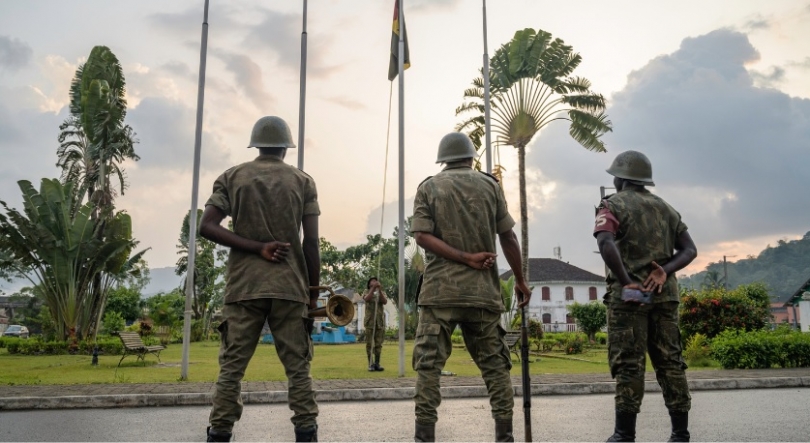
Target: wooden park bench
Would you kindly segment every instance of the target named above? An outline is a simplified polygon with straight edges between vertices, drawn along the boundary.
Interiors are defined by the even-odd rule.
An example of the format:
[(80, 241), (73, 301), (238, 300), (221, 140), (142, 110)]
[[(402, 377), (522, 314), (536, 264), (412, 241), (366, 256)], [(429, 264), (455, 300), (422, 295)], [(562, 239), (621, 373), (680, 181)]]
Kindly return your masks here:
[(519, 350), (521, 335), (521, 331), (511, 331), (507, 330), (504, 338), (509, 349), (511, 353), (514, 353), (517, 357), (518, 361), (520, 361), (520, 348)]
[(119, 335), (124, 347), (124, 354), (118, 364), (119, 367), (126, 356), (131, 355), (136, 355), (138, 360), (140, 360), (145, 363), (145, 358), (146, 354), (150, 353), (156, 356), (160, 362), (159, 354), (165, 347), (160, 345), (148, 346), (145, 345), (137, 332), (120, 332)]

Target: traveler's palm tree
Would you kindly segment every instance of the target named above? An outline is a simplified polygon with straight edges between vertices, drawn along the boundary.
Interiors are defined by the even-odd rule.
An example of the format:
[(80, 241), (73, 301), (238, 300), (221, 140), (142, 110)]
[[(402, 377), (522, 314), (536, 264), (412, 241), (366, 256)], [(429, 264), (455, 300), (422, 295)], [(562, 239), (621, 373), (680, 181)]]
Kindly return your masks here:
[(125, 84), (122, 68), (114, 54), (105, 46), (95, 46), (86, 63), (78, 68), (71, 85), (70, 115), (60, 127), (57, 167), (62, 167), (62, 183), (75, 182), (77, 190), (103, 207), (111, 205), (115, 194), (109, 182), (111, 176), (118, 179), (120, 192), (123, 194), (127, 186), (125, 173), (121, 165), (126, 159), (139, 160), (134, 151), (135, 135), (131, 127), (124, 124), (126, 113)]
[[(525, 29), (516, 32), (512, 40), (498, 49), (491, 60), (490, 70), (491, 122), (495, 143), (514, 147), (518, 150), (520, 201), (521, 242), (524, 275), (528, 279), (528, 215), (525, 172), (525, 149), (537, 133), (553, 121), (562, 120), (570, 122), (569, 135), (589, 151), (606, 152), (601, 136), (613, 128), (605, 113), (605, 100), (603, 96), (590, 90), (592, 84), (585, 78), (571, 76), (583, 59), (560, 39), (553, 39), (550, 33), (541, 30)], [(458, 125), (456, 129), (467, 133), (478, 150), (485, 132), (484, 105), (484, 80), (480, 77), (473, 80), (473, 87), (464, 91), (465, 103), (456, 109), (456, 115), (474, 113)]]

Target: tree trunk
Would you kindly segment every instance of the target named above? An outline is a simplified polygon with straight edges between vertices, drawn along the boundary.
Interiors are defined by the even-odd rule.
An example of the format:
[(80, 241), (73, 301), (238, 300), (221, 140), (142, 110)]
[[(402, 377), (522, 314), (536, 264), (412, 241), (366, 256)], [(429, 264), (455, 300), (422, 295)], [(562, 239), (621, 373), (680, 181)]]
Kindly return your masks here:
[(530, 282), (529, 270), (529, 257), (528, 226), (528, 213), (526, 188), (525, 165), (525, 145), (518, 145), (519, 171), (520, 208), (521, 238), (521, 257), (523, 274), (526, 281)]

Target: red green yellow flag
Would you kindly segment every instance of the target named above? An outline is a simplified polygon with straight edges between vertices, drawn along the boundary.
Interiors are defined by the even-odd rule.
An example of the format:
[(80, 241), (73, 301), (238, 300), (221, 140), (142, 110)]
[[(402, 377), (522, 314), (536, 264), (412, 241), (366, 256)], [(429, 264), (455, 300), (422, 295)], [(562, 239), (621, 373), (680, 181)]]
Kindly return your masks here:
[[(390, 82), (397, 77), (399, 68), (398, 63), (399, 24), (399, 1), (395, 0), (395, 4), (393, 18), (391, 46), (388, 78)], [(410, 67), (409, 50), (407, 36), (407, 31), (403, 20), (404, 46), (404, 58), (403, 69), (407, 69)]]

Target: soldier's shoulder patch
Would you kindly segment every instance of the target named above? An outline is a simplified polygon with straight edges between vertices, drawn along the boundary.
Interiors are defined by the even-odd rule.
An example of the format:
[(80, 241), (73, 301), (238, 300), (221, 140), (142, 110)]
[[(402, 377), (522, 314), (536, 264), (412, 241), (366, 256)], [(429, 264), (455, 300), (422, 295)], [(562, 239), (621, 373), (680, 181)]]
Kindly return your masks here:
[(602, 209), (610, 209), (608, 204), (608, 200), (610, 196), (606, 196), (605, 198), (601, 200), (598, 206), (596, 207), (597, 211), (601, 210)]
[(477, 171), (479, 172), (490, 178), (496, 182), (497, 183), (499, 182), (498, 178), (493, 175), (489, 173), (487, 173), (483, 171)]
[(429, 176), (426, 178), (421, 182), (420, 182), (418, 186), (420, 186), (432, 178), (434, 176)]

